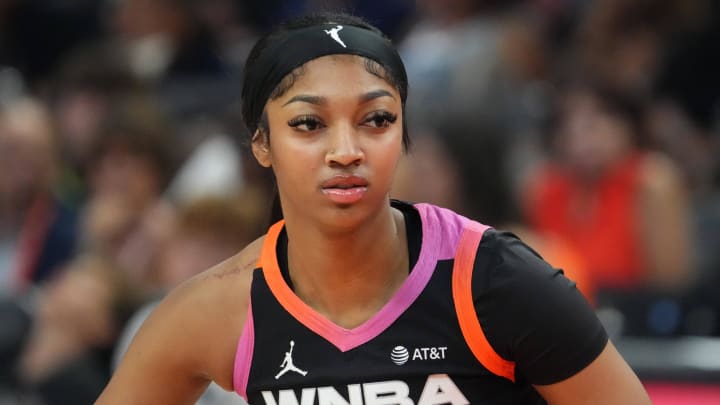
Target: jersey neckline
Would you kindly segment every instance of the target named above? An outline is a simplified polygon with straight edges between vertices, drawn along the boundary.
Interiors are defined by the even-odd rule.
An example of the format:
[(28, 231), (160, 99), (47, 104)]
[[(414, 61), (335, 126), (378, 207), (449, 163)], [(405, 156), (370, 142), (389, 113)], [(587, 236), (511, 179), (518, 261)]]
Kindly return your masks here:
[(432, 226), (429, 222), (436, 218), (426, 215), (427, 204), (412, 205), (420, 215), (422, 230), (422, 240), (418, 259), (405, 281), (382, 308), (365, 322), (354, 328), (350, 329), (339, 326), (316, 311), (298, 297), (283, 278), (277, 256), (277, 245), (280, 234), (284, 227), (284, 221), (280, 221), (270, 227), (263, 245), (259, 266), (272, 293), (285, 310), (306, 327), (325, 339), (343, 352), (353, 349), (373, 339), (386, 329), (410, 307), (427, 285), (436, 266), (440, 241), (433, 237)]

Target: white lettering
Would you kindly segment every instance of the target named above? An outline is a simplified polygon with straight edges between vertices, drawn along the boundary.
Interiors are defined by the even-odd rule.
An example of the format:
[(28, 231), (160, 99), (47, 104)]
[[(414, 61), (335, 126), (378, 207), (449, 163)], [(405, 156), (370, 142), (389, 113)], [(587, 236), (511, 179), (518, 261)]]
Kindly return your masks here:
[(412, 360), (432, 360), (445, 359), (445, 354), (448, 347), (423, 347), (419, 348), (414, 348), (413, 353)]
[(299, 404), (293, 389), (280, 390), (277, 403), (271, 391), (262, 391), (262, 396), (266, 405), (314, 405), (316, 388), (303, 388), (301, 394), (301, 400)]
[[(261, 391), (262, 397), (266, 405), (315, 405), (317, 397), (317, 405), (416, 405), (409, 396), (409, 387), (405, 382), (397, 380), (360, 384), (353, 384), (347, 385), (347, 398), (340, 394), (334, 387), (330, 386), (315, 388), (302, 388), (299, 402), (294, 390), (290, 389), (278, 390), (277, 400), (271, 391)], [(435, 374), (428, 376), (417, 405), (438, 405), (442, 404), (461, 405), (471, 404), (447, 374)]]
[(417, 405), (438, 405), (442, 404), (461, 405), (466, 405), (470, 404), (459, 389), (450, 378), (447, 374), (438, 374), (434, 375), (430, 375), (427, 380)]
[(349, 402), (332, 387), (324, 387), (318, 388), (318, 393), (319, 405), (363, 405), (362, 393), (360, 384), (352, 384), (348, 386), (348, 396)]
[(409, 397), (409, 388), (407, 384), (401, 381), (389, 381), (385, 382), (380, 382), (363, 384), (363, 388), (365, 400), (365, 405), (414, 405), (414, 403)]

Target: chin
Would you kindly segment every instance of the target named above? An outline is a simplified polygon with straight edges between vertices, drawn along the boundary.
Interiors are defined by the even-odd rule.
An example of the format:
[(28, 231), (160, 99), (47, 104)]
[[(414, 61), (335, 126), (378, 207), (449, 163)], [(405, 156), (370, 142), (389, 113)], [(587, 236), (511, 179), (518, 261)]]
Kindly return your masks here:
[(324, 229), (333, 234), (344, 234), (352, 232), (364, 225), (375, 215), (380, 212), (377, 209), (361, 202), (352, 204), (338, 204), (328, 209), (317, 212), (323, 216), (318, 219)]

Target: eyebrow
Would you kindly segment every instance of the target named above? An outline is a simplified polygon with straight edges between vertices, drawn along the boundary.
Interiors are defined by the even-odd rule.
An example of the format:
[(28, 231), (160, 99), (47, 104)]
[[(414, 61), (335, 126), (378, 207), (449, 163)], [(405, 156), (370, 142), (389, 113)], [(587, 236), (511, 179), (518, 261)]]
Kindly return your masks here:
[(325, 97), (302, 94), (294, 96), (289, 100), (283, 104), (283, 107), (295, 102), (304, 102), (312, 104), (321, 106), (327, 104), (327, 100)]
[[(320, 106), (324, 106), (328, 103), (327, 98), (321, 96), (317, 96), (305, 94), (301, 94), (294, 96), (283, 105), (283, 107), (295, 102), (304, 102)], [(389, 91), (382, 89), (377, 89), (360, 95), (359, 99), (361, 103), (365, 103), (381, 97), (391, 97), (394, 101), (395, 97)]]
[(394, 101), (395, 97), (388, 91), (383, 89), (377, 89), (379, 90), (374, 90), (364, 94), (360, 96), (360, 101), (364, 103), (367, 102), (371, 101), (378, 98), (387, 96), (388, 97), (392, 98)]

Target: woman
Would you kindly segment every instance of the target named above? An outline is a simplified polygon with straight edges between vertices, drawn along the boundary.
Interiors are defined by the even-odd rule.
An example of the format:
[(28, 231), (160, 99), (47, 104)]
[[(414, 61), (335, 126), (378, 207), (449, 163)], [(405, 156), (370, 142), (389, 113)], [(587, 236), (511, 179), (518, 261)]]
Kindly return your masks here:
[(643, 118), (644, 108), (642, 102), (599, 83), (579, 82), (569, 84), (561, 97), (557, 126), (551, 138), (553, 158), (538, 167), (529, 181), (524, 203), (525, 212), (532, 227), (542, 235), (559, 238), (569, 243), (588, 264), (588, 273), (599, 290), (635, 293), (638, 289), (647, 288), (681, 292), (692, 280), (690, 260), (690, 220), (686, 194), (677, 168), (668, 158), (649, 147)]
[(255, 46), (247, 61), (243, 103), (244, 120), (253, 134), (252, 151), (260, 164), (274, 171), (284, 218), (236, 256), (182, 285), (167, 297), (141, 329), (99, 403), (191, 404), (211, 380), (256, 404), (504, 404), (510, 403), (597, 404), (649, 404), (641, 384), (607, 339), (606, 334), (574, 286), (514, 238), (434, 206), (390, 201), (388, 194), (397, 163), (408, 140), (402, 118), (407, 86), (404, 68), (395, 50), (377, 30), (354, 18), (342, 15), (321, 15), (296, 20), (277, 29)]

